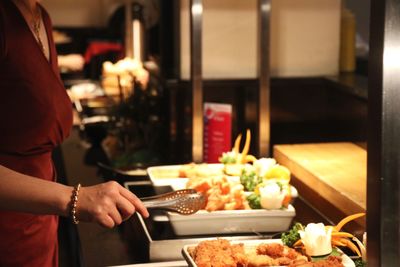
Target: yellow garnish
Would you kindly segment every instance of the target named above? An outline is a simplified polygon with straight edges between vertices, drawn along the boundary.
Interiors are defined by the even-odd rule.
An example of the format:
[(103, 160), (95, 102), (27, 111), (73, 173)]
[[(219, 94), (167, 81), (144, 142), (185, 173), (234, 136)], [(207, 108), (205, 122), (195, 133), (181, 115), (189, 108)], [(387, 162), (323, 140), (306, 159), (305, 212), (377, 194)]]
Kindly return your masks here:
[(290, 180), (290, 176), (291, 174), (289, 169), (284, 166), (278, 164), (273, 166), (268, 170), (267, 171), (264, 177), (266, 179), (276, 179), (283, 180), (289, 182)]

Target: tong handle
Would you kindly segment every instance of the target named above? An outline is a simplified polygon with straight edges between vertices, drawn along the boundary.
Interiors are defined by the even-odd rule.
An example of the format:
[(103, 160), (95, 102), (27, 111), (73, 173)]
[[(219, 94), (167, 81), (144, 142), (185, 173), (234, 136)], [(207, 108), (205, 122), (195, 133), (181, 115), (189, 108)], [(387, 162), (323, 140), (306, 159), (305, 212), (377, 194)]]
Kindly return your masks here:
[(146, 197), (141, 198), (142, 201), (154, 200), (158, 199), (163, 200), (167, 199), (172, 196), (177, 196), (187, 194), (193, 194), (198, 192), (194, 189), (181, 189), (179, 190), (178, 190), (162, 194)]
[(155, 199), (150, 199), (152, 200), (146, 200), (142, 201), (142, 202), (146, 208), (165, 208), (170, 207), (176, 203), (176, 199), (172, 199), (168, 200), (163, 199), (159, 200)]

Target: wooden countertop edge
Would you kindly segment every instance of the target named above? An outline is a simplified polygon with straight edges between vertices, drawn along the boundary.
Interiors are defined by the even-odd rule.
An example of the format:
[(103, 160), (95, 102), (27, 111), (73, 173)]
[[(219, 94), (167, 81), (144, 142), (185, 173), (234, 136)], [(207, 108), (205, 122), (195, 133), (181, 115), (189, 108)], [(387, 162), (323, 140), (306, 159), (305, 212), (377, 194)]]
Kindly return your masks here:
[[(365, 212), (365, 209), (355, 201), (351, 199), (343, 193), (338, 191), (299, 164), (292, 160), (285, 154), (280, 151), (278, 147), (275, 146), (273, 150), (274, 157), (278, 163), (287, 167), (291, 171), (292, 177), (291, 184), (296, 187), (299, 192), (299, 195), (330, 220), (336, 223), (342, 218), (348, 215), (361, 212)], [(360, 219), (356, 221), (361, 228), (365, 229), (365, 219)], [(351, 227), (357, 229), (360, 227)]]

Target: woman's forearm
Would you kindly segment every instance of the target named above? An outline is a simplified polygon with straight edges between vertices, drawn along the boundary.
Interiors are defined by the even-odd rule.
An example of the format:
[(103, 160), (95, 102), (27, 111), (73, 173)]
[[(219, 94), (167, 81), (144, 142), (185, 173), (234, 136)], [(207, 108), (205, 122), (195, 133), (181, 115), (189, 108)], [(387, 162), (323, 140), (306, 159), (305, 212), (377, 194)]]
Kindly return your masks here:
[(69, 212), (69, 205), (73, 187), (67, 186), (22, 174), (0, 165), (0, 210), (8, 210), (40, 214), (51, 214), (63, 216), (68, 216)]

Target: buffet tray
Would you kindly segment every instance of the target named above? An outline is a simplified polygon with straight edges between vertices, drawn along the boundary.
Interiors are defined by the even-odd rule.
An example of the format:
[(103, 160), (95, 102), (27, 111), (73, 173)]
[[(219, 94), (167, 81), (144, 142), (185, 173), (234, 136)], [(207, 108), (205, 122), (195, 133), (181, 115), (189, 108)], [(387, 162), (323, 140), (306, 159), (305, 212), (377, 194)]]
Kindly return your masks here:
[(171, 212), (168, 212), (168, 217), (175, 234), (179, 236), (186, 235), (222, 234), (266, 232), (278, 232), (287, 231), (295, 215), (295, 208), (290, 204), (287, 209), (273, 210), (258, 209), (250, 210), (223, 210), (210, 212), (203, 210), (201, 210), (189, 216), (186, 216)]
[[(147, 168), (147, 172), (150, 179), (155, 186), (160, 186), (167, 185), (171, 184), (171, 182), (175, 183), (179, 183), (179, 180), (183, 181), (187, 181), (187, 177), (183, 177), (181, 171), (185, 166), (190, 166), (190, 164), (186, 164), (182, 165), (170, 165), (154, 166)], [(196, 167), (199, 172), (203, 172), (203, 176), (209, 171), (211, 175), (222, 175), (224, 166), (223, 164), (215, 163), (204, 163), (202, 164), (196, 164)]]
[[(242, 243), (246, 254), (250, 254), (255, 252), (257, 246), (261, 244), (272, 243), (278, 243), (282, 244), (281, 239), (260, 239), (256, 240), (234, 240), (230, 243), (235, 244)], [(197, 265), (192, 257), (192, 252), (197, 245), (199, 243), (193, 243), (195, 244), (190, 244), (186, 245), (182, 248), (181, 252), (184, 258), (187, 262), (189, 267), (198, 267), (198, 265)], [(346, 267), (354, 267), (355, 265), (353, 260), (348, 256), (338, 249), (342, 254), (341, 256), (342, 260), (342, 264)], [(270, 266), (273, 267), (285, 267), (283, 266)]]

